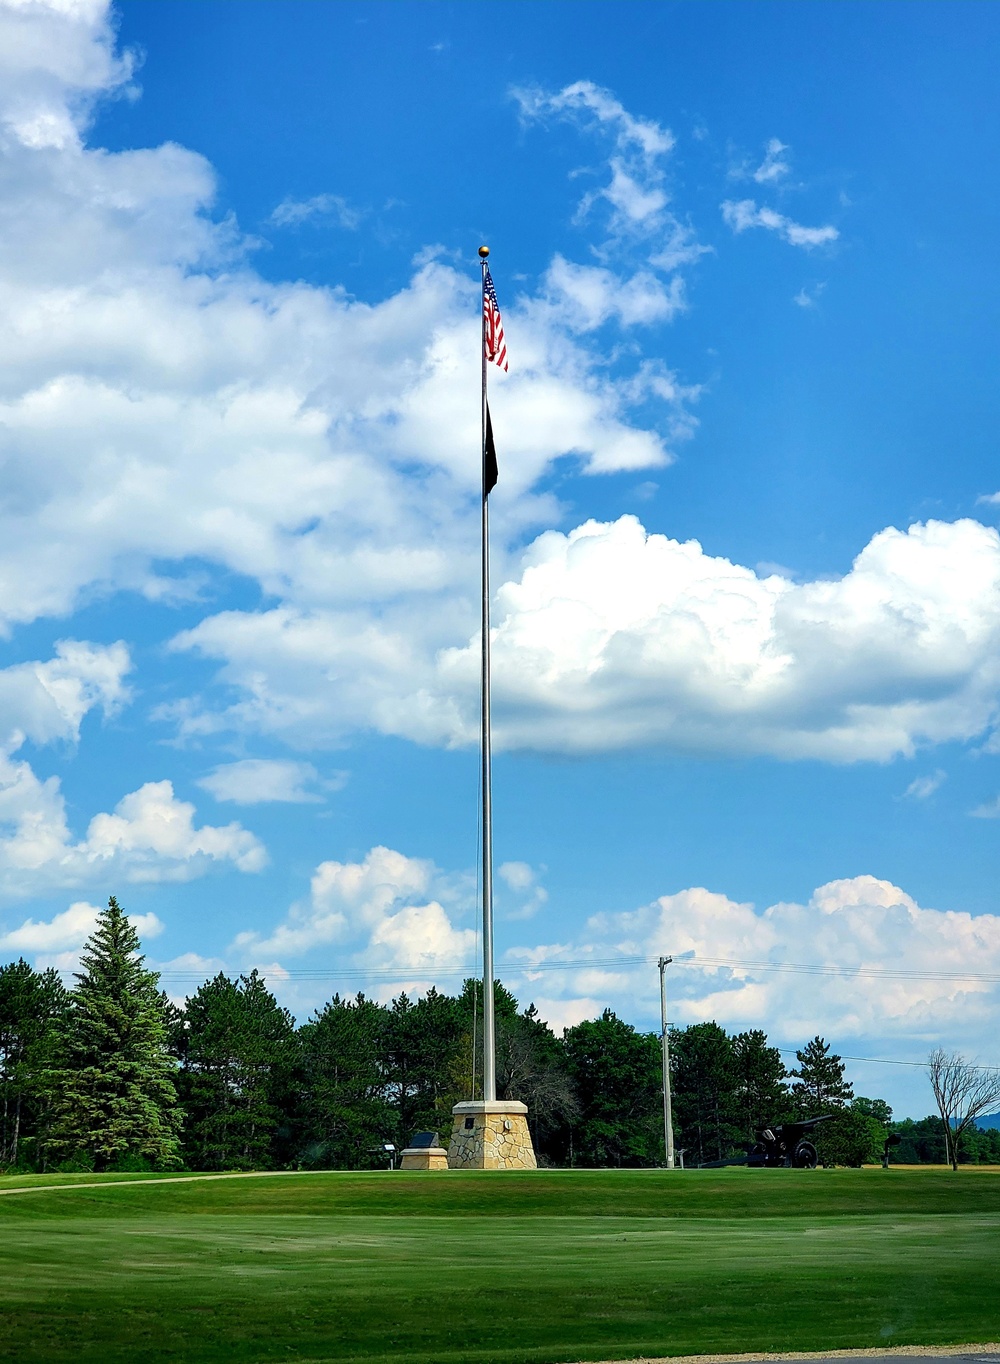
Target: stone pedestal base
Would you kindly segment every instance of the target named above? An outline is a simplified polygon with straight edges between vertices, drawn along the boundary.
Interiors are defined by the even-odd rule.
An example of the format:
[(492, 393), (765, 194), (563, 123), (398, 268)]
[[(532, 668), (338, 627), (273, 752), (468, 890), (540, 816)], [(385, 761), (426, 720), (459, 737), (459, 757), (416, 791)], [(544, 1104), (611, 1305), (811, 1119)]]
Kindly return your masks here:
[(517, 1101), (491, 1101), (472, 1101), (460, 1103), (453, 1108), (454, 1124), (448, 1151), (448, 1166), (452, 1169), (526, 1170), (536, 1168), (536, 1161), (526, 1119), (527, 1106)]
[(403, 1170), (443, 1170), (448, 1168), (448, 1154), (443, 1147), (414, 1147), (402, 1149), (399, 1168)]

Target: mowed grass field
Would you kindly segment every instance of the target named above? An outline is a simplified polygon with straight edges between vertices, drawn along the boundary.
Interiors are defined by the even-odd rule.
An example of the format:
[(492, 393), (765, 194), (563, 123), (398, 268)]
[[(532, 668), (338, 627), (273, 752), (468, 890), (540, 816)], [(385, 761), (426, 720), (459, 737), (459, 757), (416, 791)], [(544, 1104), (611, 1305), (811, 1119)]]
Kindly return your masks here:
[(153, 1180), (76, 1178), (69, 1189), (47, 1188), (45, 1180), (0, 1178), (0, 1358), (22, 1361), (441, 1361), (513, 1364), (698, 1353), (988, 1342), (1000, 1339), (1000, 1170), (731, 1171), (708, 1172), (352, 1173)]

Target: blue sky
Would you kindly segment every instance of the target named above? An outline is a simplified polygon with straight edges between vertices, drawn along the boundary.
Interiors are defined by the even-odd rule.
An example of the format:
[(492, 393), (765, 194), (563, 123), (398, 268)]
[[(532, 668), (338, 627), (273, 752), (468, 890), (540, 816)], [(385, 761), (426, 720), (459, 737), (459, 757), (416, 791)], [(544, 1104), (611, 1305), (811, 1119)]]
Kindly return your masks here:
[[(300, 1017), (338, 989), (453, 988), (476, 957), (477, 245), (489, 240), (512, 366), (491, 384), (501, 477), (494, 499), (497, 947), (504, 981), (561, 1027), (610, 1004), (640, 1027), (656, 1027), (656, 954), (695, 951), (672, 975), (674, 1018), (762, 1028), (789, 1049), (820, 1031), (847, 1055), (917, 1062), (938, 1042), (993, 1063), (1000, 1010), (996, 842), (1000, 801), (1000, 555), (997, 445), (997, 12), (980, 5), (435, 4), (0, 3), (0, 289), (5, 303), (0, 430), (6, 492), (0, 504), (0, 945), (69, 971), (100, 903), (113, 891), (139, 919), (148, 953), (177, 997), (210, 972), (258, 967)], [(931, 1099), (919, 1068), (851, 1063), (858, 1088), (922, 1115)]]

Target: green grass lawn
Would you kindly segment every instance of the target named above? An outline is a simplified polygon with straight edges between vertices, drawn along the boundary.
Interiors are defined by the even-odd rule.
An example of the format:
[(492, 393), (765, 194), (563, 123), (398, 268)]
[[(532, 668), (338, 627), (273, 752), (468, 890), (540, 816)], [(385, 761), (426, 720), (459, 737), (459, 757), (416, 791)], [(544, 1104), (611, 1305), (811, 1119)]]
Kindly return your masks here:
[(736, 1171), (707, 1172), (369, 1173), (134, 1183), (125, 1177), (94, 1188), (45, 1189), (45, 1180), (0, 1179), (0, 1189), (35, 1185), (31, 1192), (0, 1197), (0, 1358), (24, 1361), (206, 1361), (337, 1360), (549, 1362), (708, 1352), (996, 1341), (1000, 1335), (1000, 1170)]

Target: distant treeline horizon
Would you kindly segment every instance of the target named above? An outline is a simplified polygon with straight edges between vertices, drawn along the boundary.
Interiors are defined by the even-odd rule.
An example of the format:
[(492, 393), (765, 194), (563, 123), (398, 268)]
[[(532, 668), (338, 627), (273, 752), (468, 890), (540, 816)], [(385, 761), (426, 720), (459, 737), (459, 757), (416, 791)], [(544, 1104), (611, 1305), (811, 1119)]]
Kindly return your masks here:
[[(52, 969), (37, 971), (22, 959), (0, 967), (0, 1170), (211, 1170), (377, 1168), (421, 1130), (436, 1130), (447, 1144), (455, 1102), (481, 1096), (481, 982), (469, 978), (455, 996), (432, 989), (413, 1000), (403, 992), (388, 1003), (337, 995), (298, 1026), (256, 971), (233, 978), (219, 972), (178, 1007), (160, 990), (158, 974), (146, 969), (136, 931), (113, 896), (85, 948), (72, 989)], [(830, 1113), (834, 1119), (816, 1129), (815, 1140), (823, 1164), (857, 1165), (878, 1160), (890, 1131), (901, 1137), (892, 1158), (900, 1164), (946, 1162), (941, 1117), (896, 1122), (885, 1100), (855, 1095), (840, 1059), (821, 1036), (804, 1043), (791, 1070), (760, 1028), (732, 1034), (713, 1021), (670, 1030), (675, 1147), (689, 1166), (743, 1155), (761, 1127)], [(522, 1010), (509, 990), (495, 984), (497, 1097), (524, 1101), (539, 1165), (587, 1167), (650, 1167), (664, 1164), (660, 1036), (628, 1025), (609, 1009), (556, 1035), (532, 1005)], [(959, 1158), (965, 1162), (1000, 1164), (1000, 1128), (985, 1119), (962, 1135)]]

